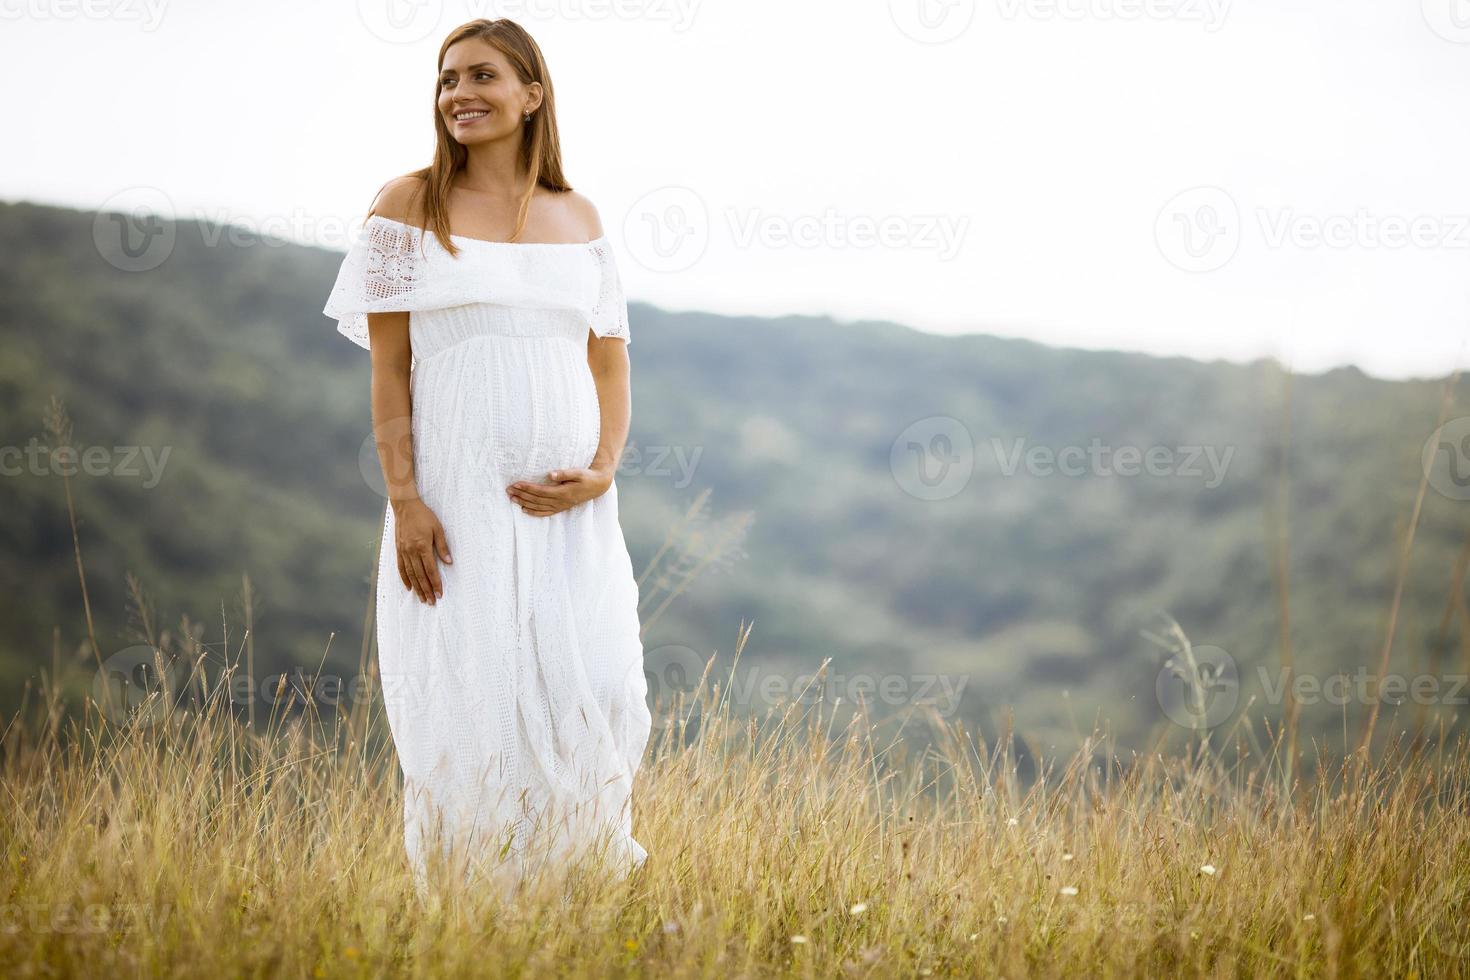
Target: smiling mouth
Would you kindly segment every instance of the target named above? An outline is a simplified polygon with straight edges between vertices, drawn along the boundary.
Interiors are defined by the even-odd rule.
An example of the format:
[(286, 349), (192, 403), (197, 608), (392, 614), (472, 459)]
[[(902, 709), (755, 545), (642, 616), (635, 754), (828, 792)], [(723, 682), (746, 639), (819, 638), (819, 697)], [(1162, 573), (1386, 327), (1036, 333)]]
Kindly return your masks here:
[(456, 123), (465, 124), (472, 123), (488, 115), (488, 110), (467, 110), (454, 113), (453, 117)]

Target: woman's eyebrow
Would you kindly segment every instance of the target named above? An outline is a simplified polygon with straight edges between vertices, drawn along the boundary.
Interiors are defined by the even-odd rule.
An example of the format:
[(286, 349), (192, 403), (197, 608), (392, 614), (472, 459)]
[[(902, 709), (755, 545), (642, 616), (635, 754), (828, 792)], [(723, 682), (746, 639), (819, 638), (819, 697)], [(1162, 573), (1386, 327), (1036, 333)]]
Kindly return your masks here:
[[(489, 68), (493, 69), (496, 67), (491, 63), (484, 62), (469, 66), (466, 71), (472, 71), (483, 68)], [(440, 73), (445, 75), (455, 73), (455, 69), (447, 68)]]

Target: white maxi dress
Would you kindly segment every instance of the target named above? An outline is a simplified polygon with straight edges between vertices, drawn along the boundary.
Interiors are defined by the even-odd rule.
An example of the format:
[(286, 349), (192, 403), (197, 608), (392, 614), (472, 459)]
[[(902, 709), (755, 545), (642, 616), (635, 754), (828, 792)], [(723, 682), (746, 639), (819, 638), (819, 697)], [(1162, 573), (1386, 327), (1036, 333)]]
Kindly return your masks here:
[(631, 834), (631, 787), (651, 733), (635, 580), (619, 521), (617, 488), (549, 517), (526, 514), (505, 492), (514, 481), (546, 482), (551, 469), (590, 466), (600, 439), (600, 404), (587, 357), (587, 333), (630, 340), (627, 309), (609, 240), (550, 244), (494, 242), (454, 236), (459, 255), (451, 255), (431, 232), (372, 215), (346, 255), (324, 311), (355, 344), (370, 349), (367, 313), (410, 312), (412, 438), (417, 490), (444, 527), (452, 563), (438, 562), (444, 596), (429, 606), (404, 586), (397, 571), (394, 513), (387, 507), (377, 572), (376, 627), (385, 709), (403, 776), (405, 847), (417, 888), (423, 894), (430, 864), (440, 854), (466, 875), (484, 871), (500, 882), (515, 882), (548, 862), (564, 865), (593, 846), (626, 872), (644, 861), (647, 852)]

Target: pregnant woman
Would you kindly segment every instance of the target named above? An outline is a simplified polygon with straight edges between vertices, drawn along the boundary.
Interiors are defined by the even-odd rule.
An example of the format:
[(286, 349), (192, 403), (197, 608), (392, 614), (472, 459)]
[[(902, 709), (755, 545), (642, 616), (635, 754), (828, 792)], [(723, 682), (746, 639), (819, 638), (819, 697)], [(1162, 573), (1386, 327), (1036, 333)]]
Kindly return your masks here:
[(475, 20), (453, 31), (440, 48), (434, 117), (437, 145), (431, 166), (385, 185), (342, 266), (325, 310), (343, 334), (371, 353), (371, 406), (378, 451), (389, 494), (377, 579), (377, 638), (386, 712), (403, 775), (405, 844), (416, 887), (423, 895), (434, 866), (515, 886), (533, 871), (595, 850), (626, 873), (647, 855), (631, 833), (631, 787), (650, 734), (636, 585), (619, 522), (615, 469), (628, 433), (630, 406), (627, 309), (614, 259), (594, 205), (569, 187), (562, 170), (551, 80), (537, 44), (521, 27), (505, 20)]

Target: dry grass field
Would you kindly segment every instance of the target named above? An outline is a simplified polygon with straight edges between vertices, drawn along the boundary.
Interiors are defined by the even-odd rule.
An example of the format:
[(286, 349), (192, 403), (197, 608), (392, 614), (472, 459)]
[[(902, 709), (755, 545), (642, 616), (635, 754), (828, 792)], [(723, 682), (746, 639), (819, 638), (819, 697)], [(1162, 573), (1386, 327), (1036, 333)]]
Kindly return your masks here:
[[(1287, 784), (1279, 753), (1230, 763), (1205, 739), (1175, 757), (1115, 754), (1101, 736), (1023, 785), (1009, 750), (931, 717), (919, 749), (889, 726), (817, 699), (800, 699), (758, 718), (733, 713), (715, 656), (695, 694), (661, 710), (636, 795), (635, 832), (651, 853), (645, 866), (623, 880), (588, 859), (509, 898), (446, 882), (419, 901), (403, 855), (397, 765), (371, 698), (345, 713), (281, 710), (250, 728), (226, 695), (228, 674), (190, 662), (187, 693), (166, 688), (123, 706), (86, 699), (81, 712), (66, 712), (56, 665), (3, 732), (0, 961), (7, 976), (937, 976), (1452, 976), (1466, 972), (1470, 873), (1470, 757), (1461, 741), (1453, 749), (1391, 744), (1374, 759), (1355, 753)], [(155, 647), (177, 650), (181, 633), (164, 632)]]

